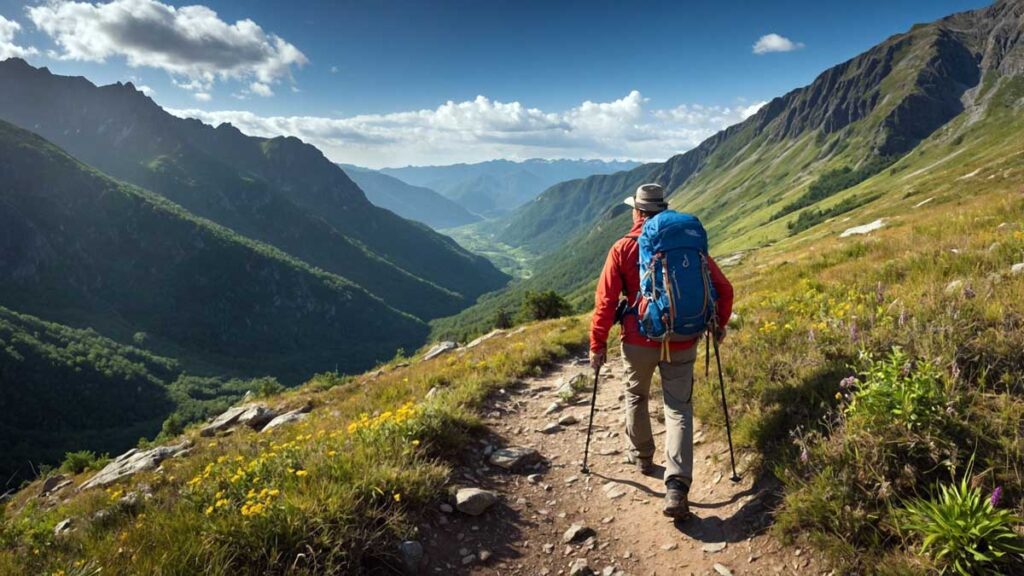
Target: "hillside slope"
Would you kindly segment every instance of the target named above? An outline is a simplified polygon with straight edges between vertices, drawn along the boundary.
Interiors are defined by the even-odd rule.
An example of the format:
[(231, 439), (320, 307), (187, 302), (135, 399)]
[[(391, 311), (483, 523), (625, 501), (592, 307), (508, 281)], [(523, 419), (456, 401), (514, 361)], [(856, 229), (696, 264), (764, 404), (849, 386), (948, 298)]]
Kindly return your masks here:
[(435, 229), (453, 228), (480, 221), (480, 217), (471, 213), (461, 205), (428, 188), (410, 185), (392, 176), (373, 170), (345, 164), (339, 164), (350, 178), (359, 186), (374, 205), (387, 209), (404, 218), (421, 222)]
[(341, 366), (357, 371), (393, 354), (398, 347), (415, 348), (427, 330), (423, 323), (396, 310), (342, 278), (316, 270), (274, 248), (248, 240), (220, 226), (194, 216), (155, 194), (117, 182), (79, 163), (38, 136), (0, 122), (0, 205), (0, 300), (6, 307), (73, 326), (89, 326), (124, 343), (139, 331), (149, 335), (160, 353), (192, 360), (198, 365), (248, 375), (273, 374), (293, 383), (311, 374)]
[(129, 84), (97, 87), (82, 78), (60, 77), (12, 58), (0, 64), (0, 118), (46, 137), (79, 159), (111, 175), (159, 193), (193, 213), (212, 220), (250, 238), (271, 244), (306, 262), (349, 279), (405, 311), (424, 319), (451, 313), (468, 305), (480, 294), (499, 287), (508, 279), (485, 259), (470, 254), (448, 238), (372, 205), (343, 171), (324, 157), (318, 150), (294, 138), (265, 139), (249, 137), (227, 124), (216, 128), (171, 116)]
[(575, 295), (577, 303), (587, 304), (589, 288), (601, 265), (608, 246), (630, 228), (628, 209), (620, 203), (643, 181), (658, 181), (671, 191), (670, 204), (676, 209), (697, 213), (708, 228), (714, 254), (726, 255), (769, 245), (830, 218), (855, 215), (858, 208), (874, 203), (891, 206), (898, 194), (878, 180), (891, 170), (909, 174), (928, 170), (933, 162), (942, 162), (948, 145), (974, 140), (979, 151), (1005, 144), (1006, 122), (1019, 123), (1015, 99), (1024, 70), (1024, 1), (1002, 1), (986, 9), (954, 15), (890, 38), (870, 50), (821, 74), (812, 84), (775, 99), (745, 121), (720, 132), (693, 149), (662, 164), (556, 185), (512, 216), (500, 240), (548, 252), (534, 266), (534, 277), (488, 297), (458, 316), (437, 321), (438, 334), (458, 335), (469, 326), (481, 332), (497, 307), (515, 308), (526, 289), (554, 289)]

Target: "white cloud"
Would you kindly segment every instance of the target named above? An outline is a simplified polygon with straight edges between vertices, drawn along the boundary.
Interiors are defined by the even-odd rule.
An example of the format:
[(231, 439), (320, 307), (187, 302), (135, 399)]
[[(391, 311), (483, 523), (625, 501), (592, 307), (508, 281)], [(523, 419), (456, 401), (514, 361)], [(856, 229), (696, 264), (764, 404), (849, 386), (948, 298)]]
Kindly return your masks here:
[(763, 103), (746, 106), (723, 106), (681, 105), (668, 109), (651, 109), (648, 100), (635, 90), (622, 98), (609, 102), (586, 102), (563, 111), (551, 112), (525, 106), (519, 102), (502, 103), (480, 95), (472, 101), (447, 102), (434, 109), (335, 118), (311, 116), (260, 116), (248, 111), (169, 110), (174, 115), (195, 118), (216, 125), (227, 121), (249, 134), (268, 137), (283, 135), (296, 136), (319, 147), (333, 160), (376, 167), (410, 164), (442, 164), (479, 161), (497, 158), (523, 159), (532, 157), (661, 160), (694, 147), (712, 134), (753, 114)]
[(178, 8), (153, 0), (113, 0), (107, 3), (78, 2), (67, 0), (52, 0), (27, 9), (28, 16), (37, 27), (51, 37), (60, 49), (53, 54), (61, 59), (100, 62), (112, 57), (124, 57), (129, 66), (157, 68), (167, 71), (179, 87), (198, 93), (207, 93), (218, 80), (243, 80), (266, 87), (291, 75), (292, 66), (300, 67), (309, 62), (304, 54), (282, 38), (266, 32), (252, 20), (246, 19), (230, 24), (220, 19), (212, 9), (199, 5)]
[(141, 85), (136, 87), (138, 90), (148, 97), (152, 97), (156, 92), (154, 89), (147, 85)]
[(0, 60), (15, 57), (23, 58), (38, 54), (38, 51), (33, 47), (24, 47), (14, 43), (14, 36), (21, 30), (21, 26), (18, 22), (6, 19), (0, 14)]
[(773, 52), (788, 52), (798, 50), (804, 48), (804, 44), (800, 42), (795, 42), (785, 37), (775, 33), (771, 33), (760, 37), (753, 46), (753, 53), (760, 55)]
[(268, 84), (260, 82), (252, 82), (249, 86), (248, 91), (253, 94), (264, 97), (270, 97), (274, 95), (273, 91)]
[(206, 102), (211, 101), (212, 97), (209, 93), (203, 92), (196, 92), (192, 95), (197, 101)]

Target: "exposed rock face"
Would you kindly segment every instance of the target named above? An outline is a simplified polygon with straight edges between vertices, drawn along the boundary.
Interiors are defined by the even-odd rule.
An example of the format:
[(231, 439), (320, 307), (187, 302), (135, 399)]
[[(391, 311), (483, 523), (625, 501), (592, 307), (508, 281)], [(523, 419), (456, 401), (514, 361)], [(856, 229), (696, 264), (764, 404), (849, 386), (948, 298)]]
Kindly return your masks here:
[(469, 515), (476, 516), (483, 514), (484, 512), (497, 502), (497, 496), (494, 492), (477, 488), (461, 488), (456, 494), (456, 507), (459, 511)]
[(480, 344), (497, 336), (504, 333), (505, 331), (501, 329), (496, 329), (475, 339), (466, 345), (462, 350), (466, 350), (474, 348)]
[(45, 497), (57, 492), (73, 482), (64, 475), (59, 474), (54, 476), (49, 477), (44, 480), (40, 490), (39, 497)]
[(262, 405), (244, 405), (228, 409), (200, 431), (201, 436), (212, 436), (219, 432), (237, 425), (245, 425), (258, 430), (278, 416), (277, 412)]
[(78, 490), (82, 491), (90, 488), (107, 486), (122, 478), (129, 476), (141, 471), (154, 469), (164, 460), (178, 455), (188, 450), (191, 446), (191, 441), (185, 440), (178, 444), (158, 447), (141, 451), (137, 449), (133, 449), (116, 458), (89, 480), (80, 486)]
[(424, 356), (424, 360), (430, 360), (440, 356), (458, 348), (458, 343), (451, 341), (443, 341), (432, 347)]
[(298, 409), (287, 412), (275, 417), (263, 427), (262, 432), (265, 432), (286, 424), (294, 423), (305, 419), (312, 408), (311, 406), (307, 405)]

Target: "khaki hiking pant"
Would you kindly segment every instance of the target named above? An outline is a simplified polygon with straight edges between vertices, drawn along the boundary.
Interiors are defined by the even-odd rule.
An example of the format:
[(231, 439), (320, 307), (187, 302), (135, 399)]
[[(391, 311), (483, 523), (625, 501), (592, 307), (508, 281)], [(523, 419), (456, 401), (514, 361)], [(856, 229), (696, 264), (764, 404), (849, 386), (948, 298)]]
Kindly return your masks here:
[(650, 458), (654, 456), (655, 448), (648, 405), (652, 378), (656, 368), (660, 369), (663, 393), (666, 431), (665, 436), (665, 453), (666, 457), (664, 479), (676, 478), (689, 486), (692, 481), (693, 459), (693, 416), (692, 397), (694, 366), (697, 353), (696, 345), (686, 350), (672, 351), (671, 362), (659, 362), (661, 348), (622, 344), (622, 354), (626, 380), (625, 400), (626, 418), (626, 433), (632, 444), (631, 453), (633, 457)]

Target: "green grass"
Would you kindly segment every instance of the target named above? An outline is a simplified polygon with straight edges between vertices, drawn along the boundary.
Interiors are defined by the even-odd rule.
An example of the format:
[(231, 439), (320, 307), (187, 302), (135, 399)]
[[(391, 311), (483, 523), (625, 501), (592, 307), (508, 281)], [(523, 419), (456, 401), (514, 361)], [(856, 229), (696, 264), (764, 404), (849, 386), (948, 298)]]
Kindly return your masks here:
[[(193, 429), (185, 434), (198, 443), (189, 458), (165, 461), (162, 473), (146, 473), (106, 490), (86, 491), (51, 511), (42, 508), (24, 492), (6, 507), (0, 534), (0, 573), (69, 574), (79, 563), (112, 574), (265, 574), (270, 573), (351, 574), (398, 569), (396, 542), (412, 534), (418, 515), (434, 507), (443, 495), (452, 460), (458, 458), (480, 426), (474, 411), (489, 393), (520, 378), (539, 374), (545, 365), (582, 348), (586, 325), (579, 317), (535, 324), (522, 334), (493, 338), (470, 351), (458, 352), (402, 368), (398, 360), (382, 367), (383, 372), (345, 381), (330, 373), (316, 377), (303, 387), (274, 400), (290, 406), (312, 402), (316, 407), (307, 421), (266, 435), (243, 430), (221, 439), (201, 439)], [(67, 516), (75, 519), (78, 529), (63, 539), (53, 538), (53, 526)], [(131, 503), (124, 495), (149, 485), (153, 497)], [(433, 385), (442, 389), (429, 400), (422, 400)], [(103, 520), (94, 519), (99, 510), (106, 510)]]

